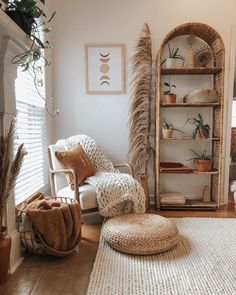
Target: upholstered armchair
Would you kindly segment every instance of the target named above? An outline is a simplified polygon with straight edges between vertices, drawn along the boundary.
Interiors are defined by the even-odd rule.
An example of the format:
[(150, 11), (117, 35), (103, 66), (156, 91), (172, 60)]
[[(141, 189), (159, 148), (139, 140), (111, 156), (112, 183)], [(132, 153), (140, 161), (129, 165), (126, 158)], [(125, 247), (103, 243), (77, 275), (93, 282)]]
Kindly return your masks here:
[[(79, 186), (76, 184), (77, 182), (75, 180), (75, 188), (73, 191), (68, 183), (67, 184), (66, 175), (69, 174), (73, 176), (74, 180), (77, 178), (73, 169), (64, 169), (56, 158), (55, 153), (56, 151), (60, 152), (65, 150), (64, 146), (56, 145), (50, 145), (48, 149), (49, 171), (51, 191), (52, 195), (63, 197), (67, 197), (76, 199), (80, 204), (82, 212), (83, 214), (98, 211), (98, 207), (95, 188), (93, 185), (85, 183)], [(133, 177), (133, 172), (132, 167), (128, 164), (119, 164), (113, 166), (121, 171), (121, 172), (131, 174)]]

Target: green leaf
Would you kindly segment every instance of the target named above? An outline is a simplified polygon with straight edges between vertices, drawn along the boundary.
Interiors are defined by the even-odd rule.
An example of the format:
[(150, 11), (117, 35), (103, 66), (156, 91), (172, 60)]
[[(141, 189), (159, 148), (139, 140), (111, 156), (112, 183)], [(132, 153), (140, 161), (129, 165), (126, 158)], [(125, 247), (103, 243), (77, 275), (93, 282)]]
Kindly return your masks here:
[(38, 45), (42, 48), (45, 49), (45, 45), (44, 44), (38, 37), (34, 36), (33, 37)]
[(164, 81), (164, 85), (168, 87), (170, 87), (169, 83), (165, 82)]
[(54, 11), (51, 17), (48, 21), (49, 24), (54, 17), (56, 13), (56, 11)]

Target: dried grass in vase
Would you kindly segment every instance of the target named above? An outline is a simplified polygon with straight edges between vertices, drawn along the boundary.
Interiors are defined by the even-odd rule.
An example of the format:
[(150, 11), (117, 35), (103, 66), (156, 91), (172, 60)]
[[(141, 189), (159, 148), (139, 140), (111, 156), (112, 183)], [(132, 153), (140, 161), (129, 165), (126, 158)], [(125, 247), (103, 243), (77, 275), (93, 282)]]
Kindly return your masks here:
[(2, 231), (2, 224), (4, 211), (6, 207), (7, 200), (11, 192), (14, 187), (23, 162), (23, 159), (26, 154), (23, 143), (18, 148), (16, 155), (13, 158), (13, 137), (15, 130), (15, 119), (13, 119), (11, 123), (10, 128), (6, 136), (1, 136), (0, 141), (0, 234)]

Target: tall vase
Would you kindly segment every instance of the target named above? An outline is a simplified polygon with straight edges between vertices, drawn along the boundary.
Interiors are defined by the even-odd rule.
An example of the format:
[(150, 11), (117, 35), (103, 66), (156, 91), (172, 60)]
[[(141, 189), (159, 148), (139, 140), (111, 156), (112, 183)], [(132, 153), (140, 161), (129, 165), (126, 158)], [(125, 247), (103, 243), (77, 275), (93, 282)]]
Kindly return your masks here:
[(11, 243), (11, 237), (6, 234), (5, 235), (6, 227), (2, 227), (2, 229), (0, 233), (0, 285), (5, 283), (7, 280), (8, 270), (10, 257)]

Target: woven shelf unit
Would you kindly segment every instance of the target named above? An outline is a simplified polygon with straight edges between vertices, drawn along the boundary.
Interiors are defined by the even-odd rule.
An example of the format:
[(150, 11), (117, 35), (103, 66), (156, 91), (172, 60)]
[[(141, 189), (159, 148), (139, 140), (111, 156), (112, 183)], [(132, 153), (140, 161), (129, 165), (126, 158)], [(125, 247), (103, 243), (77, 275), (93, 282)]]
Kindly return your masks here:
[[(161, 45), (157, 59), (157, 76), (156, 91), (157, 95), (156, 100), (156, 125), (155, 148), (155, 169), (156, 177), (155, 181), (156, 199), (156, 205), (157, 209), (186, 209), (186, 208), (219, 209), (222, 189), (222, 149), (223, 127), (224, 90), (225, 49), (222, 39), (217, 31), (205, 24), (199, 23), (186, 23), (175, 28), (165, 37)], [(211, 124), (212, 134), (212, 138), (207, 141), (212, 144), (211, 145), (213, 160), (213, 172), (204, 173), (209, 177), (208, 183), (210, 188), (211, 202), (205, 203), (201, 200), (196, 201), (192, 200), (187, 200), (185, 205), (161, 205), (160, 198), (160, 175), (165, 174), (160, 172), (160, 164), (161, 142), (162, 141), (161, 136), (161, 113), (164, 108), (197, 108), (200, 107), (208, 107), (212, 113), (212, 120)], [(161, 77), (164, 75), (208, 75), (212, 76), (212, 89), (216, 90), (218, 101), (215, 103), (185, 103), (167, 104), (162, 102), (162, 86)], [(211, 48), (214, 59), (214, 67), (206, 68), (162, 68), (161, 64), (163, 57), (164, 48), (168, 42), (177, 37), (189, 35), (192, 34), (206, 43)], [(168, 140), (174, 145), (174, 140), (177, 141), (179, 139)], [(199, 195), (201, 195), (201, 189), (199, 188)], [(194, 171), (192, 174), (199, 174)], [(197, 139), (196, 144), (199, 142)]]

